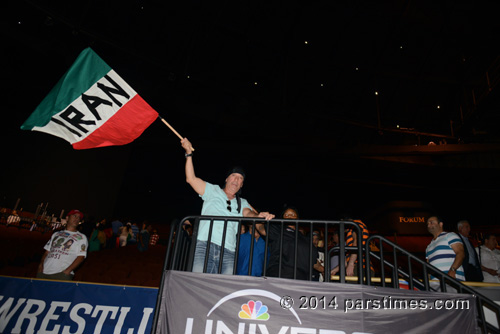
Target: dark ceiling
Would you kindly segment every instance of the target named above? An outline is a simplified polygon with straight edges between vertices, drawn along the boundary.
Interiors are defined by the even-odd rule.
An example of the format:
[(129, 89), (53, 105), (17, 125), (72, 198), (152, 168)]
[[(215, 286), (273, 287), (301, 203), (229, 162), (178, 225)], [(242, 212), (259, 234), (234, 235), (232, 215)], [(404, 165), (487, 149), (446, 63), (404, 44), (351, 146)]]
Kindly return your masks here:
[[(396, 190), (393, 199), (408, 189), (432, 188), (453, 191), (470, 189), (497, 194), (498, 190), (482, 182), (500, 167), (500, 87), (496, 87), (500, 78), (499, 1), (285, 1), (71, 1), (10, 1), (3, 12), (1, 34), (5, 49), (2, 56), (6, 72), (6, 113), (11, 114), (13, 127), (2, 126), (5, 137), (19, 136), (18, 128), (85, 47), (91, 47), (182, 134), (190, 138), (207, 166), (218, 159), (223, 167), (235, 161), (249, 164), (259, 177), (280, 165), (296, 165), (305, 172), (281, 171), (280, 187), (292, 180), (300, 180), (311, 171), (332, 179), (335, 186), (345, 183), (347, 188), (385, 184)], [(141, 162), (150, 165), (165, 164), (160, 158), (148, 159), (160, 151), (182, 154), (176, 138), (159, 122), (152, 125), (139, 140), (131, 145), (131, 161), (123, 175), (130, 180), (138, 173)], [(122, 185), (121, 193), (134, 190), (132, 197), (141, 195), (141, 187), (150, 192), (163, 183), (151, 178)], [(459, 168), (455, 181), (446, 181), (434, 188), (426, 173), (449, 174), (448, 167)], [(346, 165), (330, 175), (327, 165)], [(421, 167), (438, 166), (445, 170), (416, 170)], [(351, 165), (363, 165), (366, 169), (352, 171)], [(45, 136), (21, 134), (31, 139)], [(456, 179), (466, 180), (457, 186)], [(430, 148), (429, 141), (439, 145)]]
[(4, 37), (25, 44), (31, 56), (40, 53), (60, 64), (62, 60), (70, 64), (83, 47), (90, 46), (150, 101), (161, 113), (173, 104), (187, 118), (210, 122), (221, 130), (228, 127), (252, 136), (256, 127), (267, 132), (266, 137), (278, 139), (294, 131), (305, 138), (319, 138), (349, 143), (418, 144), (427, 143), (431, 137), (434, 142), (444, 139), (448, 142), (498, 142), (498, 93), (495, 88), (500, 76), (500, 46), (498, 42), (500, 2), (496, 1), (354, 1), (342, 4), (330, 1), (260, 1), (244, 2), (222, 1), (215, 2), (187, 1), (19, 1), (9, 17), (10, 23), (18, 21), (18, 26), (6, 25), (3, 29)]

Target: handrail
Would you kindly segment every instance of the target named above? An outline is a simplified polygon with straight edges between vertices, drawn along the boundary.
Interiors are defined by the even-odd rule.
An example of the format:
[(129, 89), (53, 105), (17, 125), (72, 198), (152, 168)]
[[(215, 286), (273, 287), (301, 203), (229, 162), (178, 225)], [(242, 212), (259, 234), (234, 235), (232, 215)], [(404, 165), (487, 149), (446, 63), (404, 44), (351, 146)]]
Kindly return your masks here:
[[(212, 234), (214, 222), (218, 221), (224, 224), (226, 230), (229, 223), (234, 222), (238, 223), (237, 232), (236, 252), (239, 247), (240, 228), (243, 223), (248, 223), (255, 227), (255, 224), (265, 224), (267, 233), (271, 224), (281, 224), (280, 252), (283, 247), (281, 241), (283, 234), (283, 229), (288, 225), (296, 225), (296, 233), (299, 233), (297, 228), (300, 224), (307, 226), (311, 229), (316, 226), (323, 226), (327, 232), (329, 227), (339, 226), (340, 231), (339, 235), (341, 240), (340, 252), (345, 256), (346, 251), (356, 251), (359, 259), (363, 257), (362, 248), (344, 246), (345, 240), (342, 230), (353, 229), (357, 232), (357, 243), (362, 245), (362, 237), (360, 228), (356, 223), (349, 221), (304, 220), (274, 219), (271, 221), (266, 221), (261, 218), (232, 217), (222, 216), (187, 216), (174, 228), (175, 234), (179, 236), (178, 242), (174, 242), (174, 249), (169, 269), (185, 271), (191, 271), (199, 228), (200, 221), (204, 221), (210, 224), (208, 236), (208, 240), (212, 240)], [(190, 221), (193, 228), (192, 242), (189, 250), (183, 248), (183, 241), (186, 236), (182, 226), (185, 221)], [(357, 261), (359, 277), (358, 281), (363, 279), (365, 275), (362, 266), (362, 261)], [(345, 283), (345, 264), (341, 261), (340, 265), (341, 281)], [(190, 253), (187, 261), (181, 261), (175, 260), (184, 252)], [(206, 271), (206, 264), (210, 241), (208, 242), (206, 251), (204, 271)], [(264, 268), (264, 275), (266, 275), (267, 265), (267, 253), (264, 259), (265, 263)], [(322, 249), (326, 255), (329, 251), (326, 242)], [(325, 263), (325, 272), (330, 269), (329, 263)], [(310, 253), (312, 249), (312, 240), (309, 236)], [(226, 242), (227, 237), (224, 232), (222, 244)], [(329, 281), (328, 275), (325, 275), (325, 280)], [(236, 256), (234, 269), (238, 261)], [(281, 270), (281, 262), (278, 268)], [(219, 265), (218, 272), (221, 270)], [(278, 275), (281, 277), (281, 271)], [(221, 253), (221, 257), (225, 256)]]
[[(446, 292), (451, 289), (476, 296), (478, 324), (484, 333), (500, 333), (500, 329), (492, 325), (485, 320), (484, 308), (490, 309), (500, 320), (500, 306), (470, 286), (458, 281), (392, 242), (379, 235), (370, 236), (363, 245), (361, 229), (357, 223), (350, 221), (305, 220), (294, 220), (274, 219), (270, 221), (266, 221), (260, 218), (205, 216), (189, 216), (171, 227), (168, 250), (164, 265), (164, 270), (192, 271), (193, 263), (200, 223), (209, 224), (208, 238), (203, 271), (207, 270), (207, 259), (212, 238), (212, 232), (215, 224), (223, 224), (221, 257), (217, 273), (221, 273), (224, 245), (231, 236), (227, 231), (230, 225), (233, 232), (236, 229), (236, 244), (233, 274), (236, 274), (239, 244), (242, 224), (249, 223), (255, 229), (256, 224), (265, 224), (266, 235), (269, 235), (270, 227), (274, 224), (279, 225), (279, 237), (278, 244), (280, 255), (278, 269), (278, 277), (282, 277), (282, 265), (283, 239), (285, 226), (295, 226), (295, 241), (294, 274), (293, 278), (297, 279), (297, 260), (298, 230), (300, 225), (310, 229), (308, 240), (309, 244), (309, 275), (307, 279), (311, 280), (312, 266), (311, 258), (312, 250), (312, 231), (319, 226), (324, 229), (326, 240), (330, 228), (337, 228), (339, 233), (339, 246), (329, 249), (326, 241), (321, 250), (325, 253), (324, 273), (330, 273), (330, 257), (334, 252), (338, 251), (340, 269), (338, 275), (324, 275), (324, 281), (355, 282), (366, 285), (378, 285), (383, 287), (400, 288), (400, 278), (405, 279), (410, 290), (437, 291)], [(345, 253), (357, 253), (357, 276), (345, 276)], [(345, 246), (345, 232), (348, 228), (354, 230), (356, 234), (357, 246)], [(269, 239), (265, 238), (266, 243), (264, 260), (263, 276), (267, 276), (268, 253)], [(252, 273), (254, 234), (251, 233), (250, 256), (248, 274)], [(194, 228), (191, 238), (183, 228), (183, 224), (188, 220)], [(153, 324), (157, 323), (160, 299), (158, 299)], [(378, 269), (379, 277), (375, 277), (370, 270), (371, 264)], [(371, 251), (369, 244), (378, 243), (378, 251)], [(158, 298), (161, 298), (164, 278), (162, 277)], [(429, 275), (435, 276), (436, 280), (430, 280)]]
[[(478, 323), (484, 333), (500, 333), (500, 329), (493, 326), (485, 321), (484, 307), (488, 308), (496, 314), (497, 322), (500, 315), (500, 306), (493, 301), (477, 291), (470, 286), (452, 278), (434, 266), (424, 261), (392, 242), (379, 235), (373, 235), (368, 238), (367, 244), (378, 239), (379, 243), (378, 247), (380, 255), (378, 255), (367, 247), (365, 249), (365, 256), (370, 259), (374, 258), (380, 261), (381, 272), (385, 272), (384, 265), (392, 269), (393, 275), (398, 278), (400, 275), (407, 279), (409, 284), (409, 289), (413, 290), (414, 286), (413, 283), (418, 283), (418, 290), (430, 291), (437, 290), (431, 287), (431, 282), (439, 282), (441, 292), (447, 292), (448, 287), (455, 288), (460, 293), (464, 293), (471, 294), (476, 296), (478, 316)], [(412, 260), (422, 267), (424, 273), (418, 278), (414, 277), (413, 269), (410, 263), (408, 272), (397, 266), (397, 260), (393, 264), (385, 259), (383, 249), (388, 246), (392, 247), (394, 259), (397, 258), (397, 251), (400, 256), (405, 256), (409, 264)], [(430, 273), (438, 279), (436, 280), (430, 280), (428, 273)], [(385, 286), (386, 282), (382, 279), (382, 285)], [(369, 279), (367, 285), (371, 284)]]

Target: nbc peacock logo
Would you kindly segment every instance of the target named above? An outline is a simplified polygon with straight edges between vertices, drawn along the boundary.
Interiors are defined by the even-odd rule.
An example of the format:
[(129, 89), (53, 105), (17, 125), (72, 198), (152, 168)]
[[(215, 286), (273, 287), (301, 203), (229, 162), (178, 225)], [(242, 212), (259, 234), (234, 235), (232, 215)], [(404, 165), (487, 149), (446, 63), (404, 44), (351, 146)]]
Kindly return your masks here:
[(250, 300), (241, 306), (241, 310), (238, 315), (240, 319), (248, 319), (265, 321), (269, 320), (270, 316), (268, 312), (268, 307), (260, 301), (256, 301)]

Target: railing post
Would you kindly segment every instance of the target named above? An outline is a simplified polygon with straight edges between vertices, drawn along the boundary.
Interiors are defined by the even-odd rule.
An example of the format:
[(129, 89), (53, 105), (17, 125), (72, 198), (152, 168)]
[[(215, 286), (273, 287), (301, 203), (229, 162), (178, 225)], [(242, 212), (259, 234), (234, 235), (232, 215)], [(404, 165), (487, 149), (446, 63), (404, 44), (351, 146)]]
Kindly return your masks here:
[[(225, 242), (227, 231), (228, 222), (225, 218), (224, 222), (224, 226), (222, 239), (220, 249), (220, 255), (218, 269), (218, 273), (221, 274), (222, 272), (223, 260), (224, 258)], [(234, 273), (234, 260), (233, 262), (233, 275)]]
[(328, 233), (328, 225), (326, 221), (324, 224), (325, 236), (323, 253), (324, 253), (324, 255), (323, 263), (324, 267), (323, 280), (326, 282), (330, 282), (330, 270), (331, 272), (330, 263), (330, 257), (328, 253), (328, 244), (329, 240)]
[(345, 250), (345, 227), (344, 222), (341, 222), (339, 226), (339, 240), (340, 244), (339, 265), (339, 269), (340, 281), (341, 283), (345, 283), (345, 261), (346, 257)]
[(168, 264), (170, 257), (173, 239), (175, 228), (175, 223), (171, 227), (169, 236), (168, 243), (167, 251), (163, 266), (162, 275), (158, 291), (152, 325), (152, 329), (151, 334), (156, 334), (156, 332), (158, 321), (159, 314), (163, 292), (165, 278), (165, 274)]
[(367, 285), (370, 286), (372, 285), (371, 279), (372, 280), (371, 266), (370, 253), (371, 251), (370, 246), (367, 239), (364, 255), (366, 260), (367, 266)]
[(267, 265), (268, 253), (268, 249), (269, 241), (267, 236), (269, 235), (269, 221), (267, 221), (265, 222), (266, 236), (265, 246), (264, 257), (263, 272), (263, 276), (266, 276), (267, 272)]
[(253, 257), (254, 248), (255, 238), (255, 221), (253, 221), (252, 224), (252, 231), (250, 240), (251, 244), (250, 247), (249, 262), (248, 275), (250, 276), (252, 275)]
[(393, 276), (392, 280), (393, 282), (393, 286), (394, 288), (398, 287), (399, 289), (399, 274), (398, 272), (399, 270), (397, 256), (397, 252), (396, 248), (393, 247), (393, 262), (394, 260)]
[(233, 275), (236, 275), (237, 273), (238, 260), (239, 256), (238, 257), (241, 237), (241, 232), (242, 222), (240, 221), (238, 221), (237, 234), (236, 239), (235, 256), (233, 264)]
[(364, 269), (367, 269), (367, 264), (363, 257), (363, 235), (361, 229), (359, 225), (353, 222), (355, 228), (357, 232), (356, 231), (357, 237), (357, 247), (356, 251), (358, 255), (357, 263), (358, 273), (358, 280), (359, 284), (363, 285), (365, 284), (364, 279), (365, 275), (364, 274)]
[[(408, 269), (409, 267), (408, 273), (410, 278), (409, 278), (408, 282), (409, 286), (409, 290), (413, 290), (414, 289), (413, 278), (413, 272), (412, 268), (411, 259), (408, 255), (407, 257), (408, 261)], [(399, 284), (398, 285), (399, 287)]]

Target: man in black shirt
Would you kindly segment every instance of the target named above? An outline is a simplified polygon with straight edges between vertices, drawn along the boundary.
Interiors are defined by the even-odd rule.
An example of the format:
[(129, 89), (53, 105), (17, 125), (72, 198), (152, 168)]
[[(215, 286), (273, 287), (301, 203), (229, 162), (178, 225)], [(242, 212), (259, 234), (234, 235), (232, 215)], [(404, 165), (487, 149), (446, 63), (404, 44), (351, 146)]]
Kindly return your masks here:
[[(283, 223), (270, 223), (267, 237), (268, 241), (270, 255), (265, 276), (271, 277), (292, 278), (303, 280), (315, 279), (314, 275), (319, 274), (313, 269), (313, 265), (317, 262), (310, 260), (318, 258), (318, 252), (317, 248), (313, 246), (309, 239), (297, 230), (295, 223), (287, 225)], [(287, 207), (284, 211), (281, 218), (286, 219), (299, 219), (298, 214), (296, 209), (292, 207)], [(256, 224), (257, 229), (261, 235), (266, 236), (266, 229), (264, 224)], [(295, 254), (297, 253), (297, 260), (295, 264)], [(283, 239), (280, 238), (283, 231)], [(281, 275), (280, 272), (280, 261), (281, 263)], [(280, 246), (282, 249), (280, 257)], [(297, 252), (295, 248), (297, 242)]]

